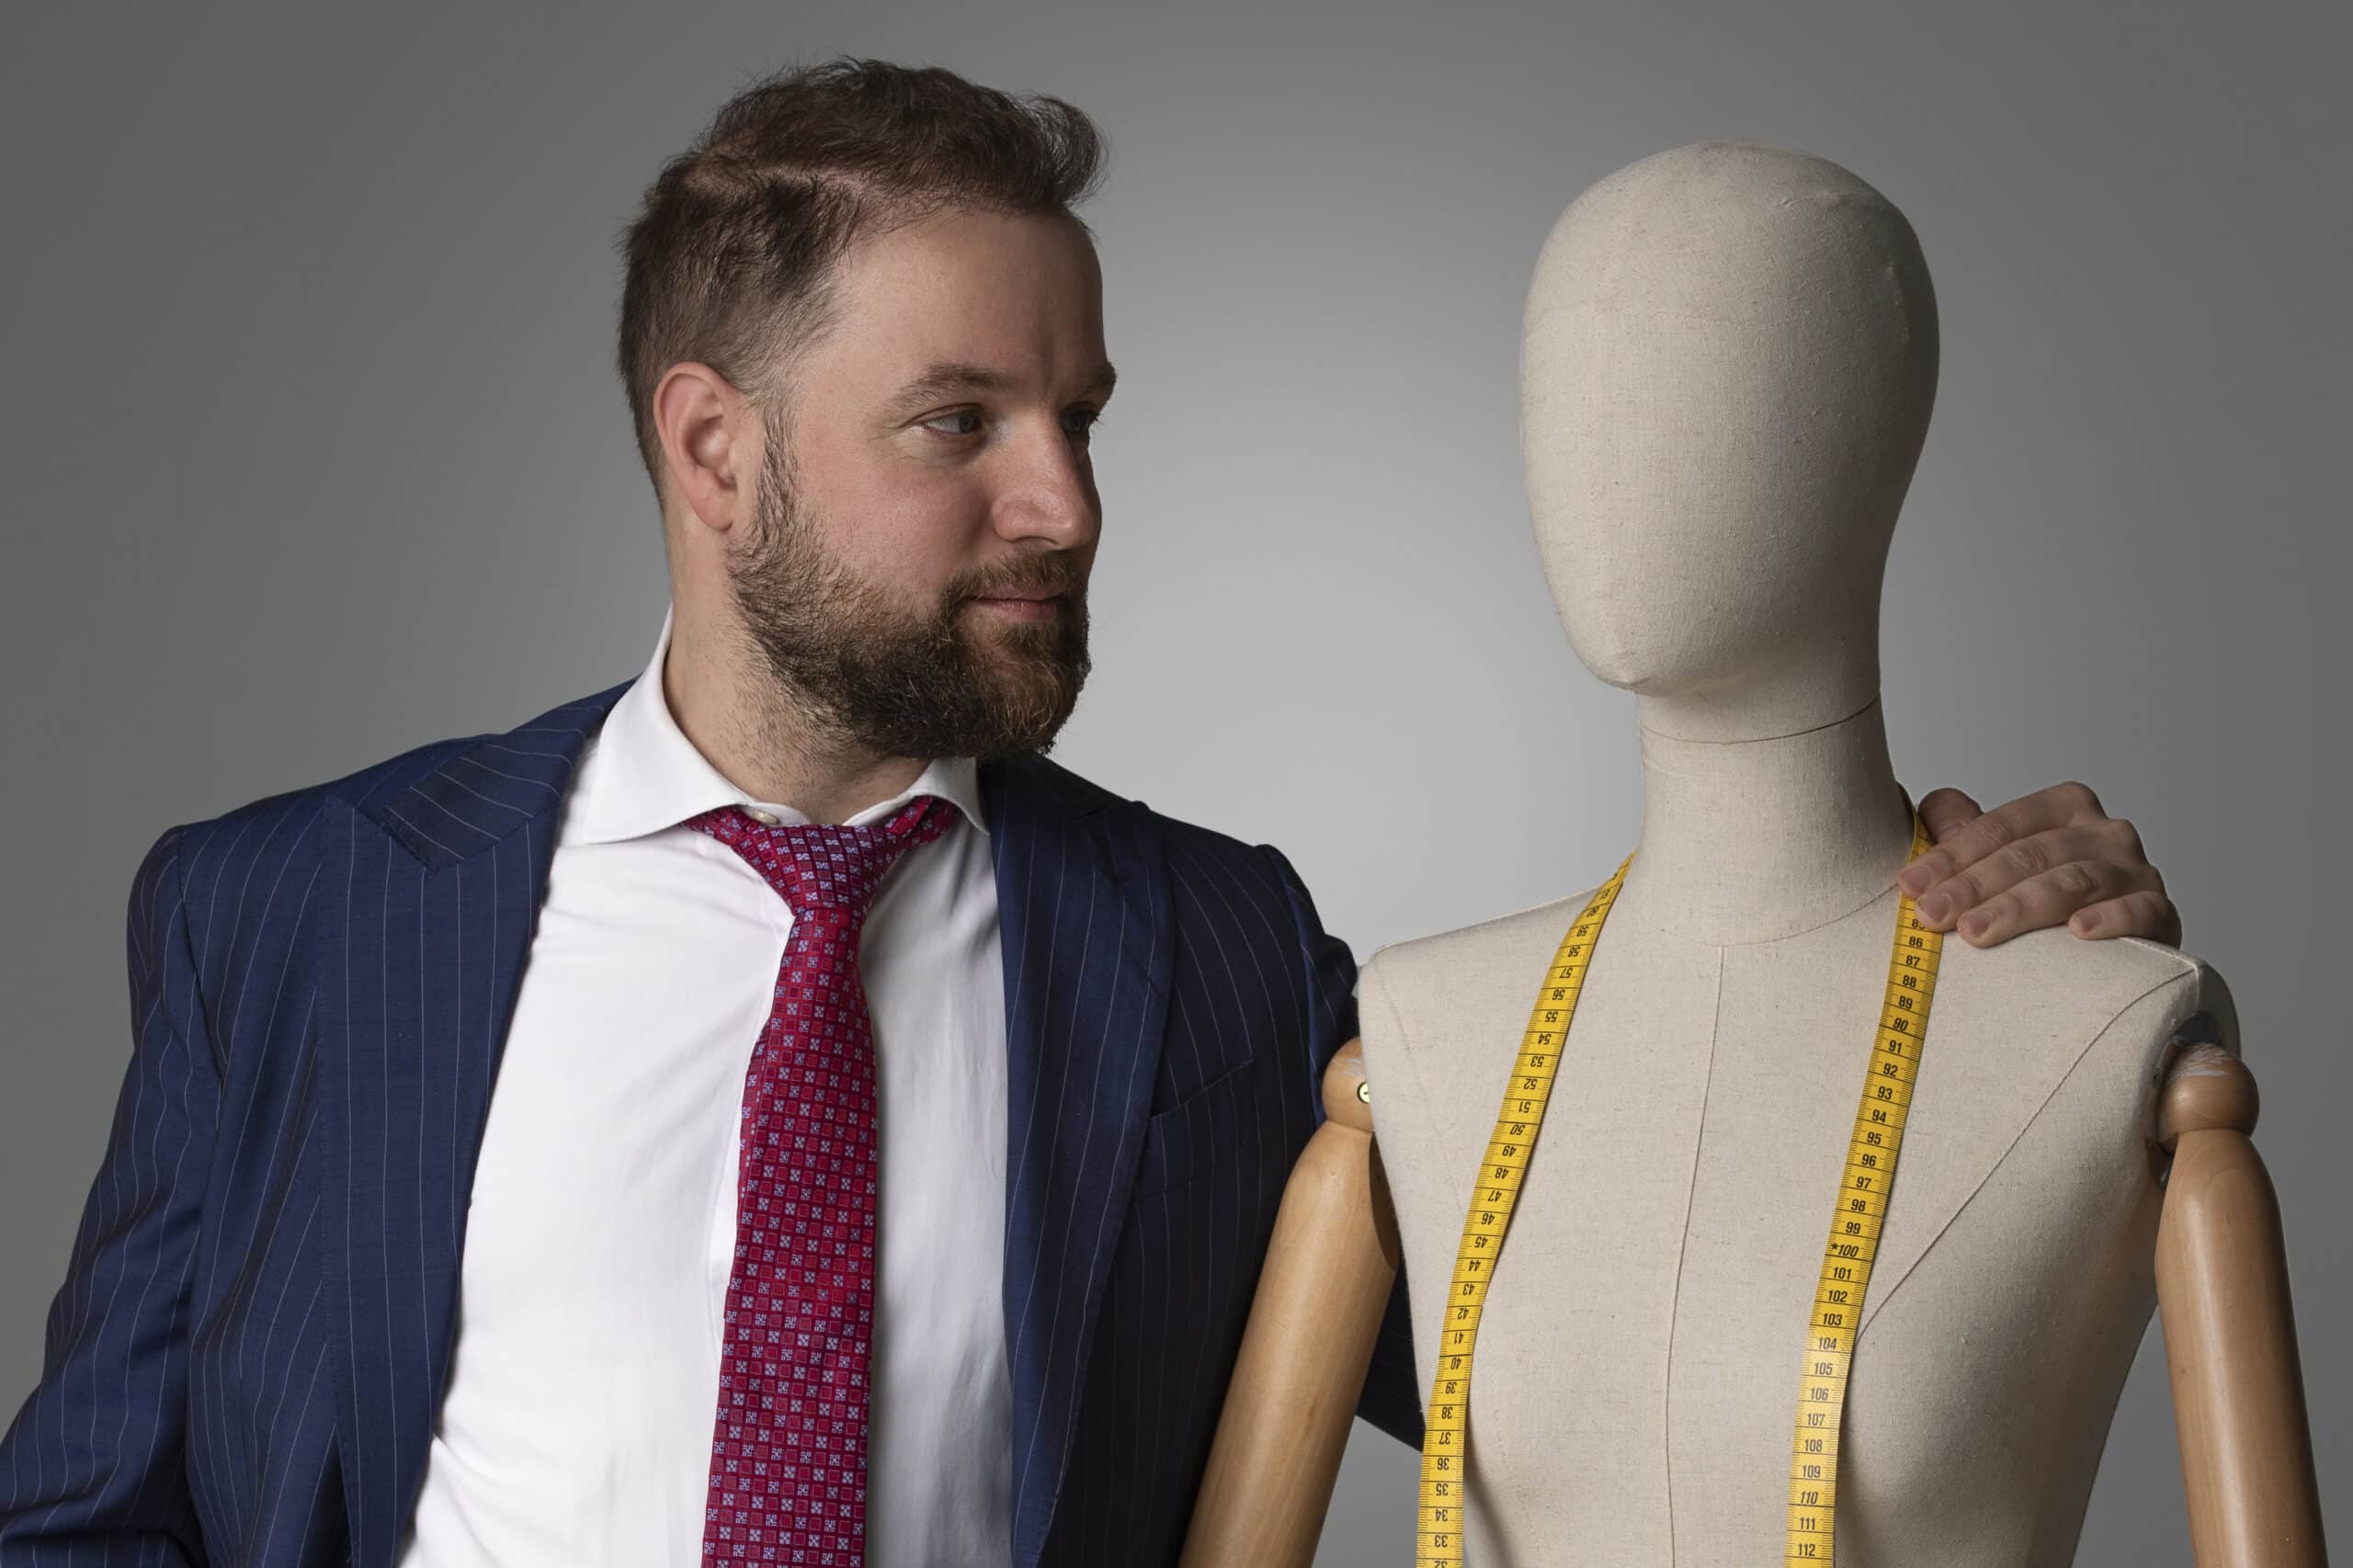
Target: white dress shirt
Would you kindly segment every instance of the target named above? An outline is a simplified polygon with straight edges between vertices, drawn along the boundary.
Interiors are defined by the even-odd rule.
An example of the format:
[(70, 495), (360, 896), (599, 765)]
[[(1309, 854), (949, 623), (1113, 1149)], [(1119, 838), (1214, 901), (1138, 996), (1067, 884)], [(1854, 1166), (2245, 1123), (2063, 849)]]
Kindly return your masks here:
[[(563, 807), (548, 885), (490, 1101), (463, 1245), (453, 1360), (401, 1568), (694, 1568), (699, 1562), (737, 1199), (739, 1106), (752, 1047), (765, 1021), (792, 915), (782, 898), (733, 849), (682, 824), (704, 809), (736, 802), (764, 820), (809, 821), (786, 804), (749, 800), (678, 729), (662, 691), (672, 624), (666, 616), (652, 659), (585, 751)], [(890, 868), (863, 929), (859, 966), (874, 1025), (879, 1106), (876, 1324), (870, 1382), (867, 1562), (876, 1568), (1000, 1568), (1010, 1560), (1012, 1403), (1000, 1298), (1007, 1140), (1004, 984), (994, 871), (972, 758), (941, 758), (901, 792), (847, 819), (878, 823), (923, 792), (953, 801), (962, 819)]]

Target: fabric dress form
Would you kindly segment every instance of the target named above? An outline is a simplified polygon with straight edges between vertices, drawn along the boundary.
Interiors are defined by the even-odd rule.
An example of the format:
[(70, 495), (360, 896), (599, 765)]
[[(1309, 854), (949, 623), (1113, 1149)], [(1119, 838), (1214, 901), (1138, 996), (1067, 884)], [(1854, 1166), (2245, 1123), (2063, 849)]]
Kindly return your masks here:
[[(1479, 1563), (1753, 1564), (1779, 1560), (1803, 1331), (1880, 1004), (1910, 823), (1878, 702), (1878, 580), (1934, 388), (1934, 310), (1910, 228), (1870, 186), (1823, 160), (1747, 143), (1709, 143), (1645, 160), (1597, 185), (1557, 225), (1531, 290), (1523, 371), (1523, 442), (1540, 556), (1571, 639), (1588, 668), (1643, 697), (1645, 815), (1632, 872), (1597, 945), (1480, 1329), (1470, 1407), (1468, 1556)], [(2183, 1037), (2236, 1042), (2229, 994), (2211, 968), (2154, 942), (2081, 940), (2062, 928), (1979, 949), (1949, 935), (1846, 1407), (1836, 1553), (1840, 1563), (2019, 1567), (2069, 1561), (2116, 1398), (2154, 1305), (2155, 1101)], [(1591, 885), (1532, 908), (1381, 949), (1362, 969), (1359, 1017), (1376, 1131), (1399, 1223), (1424, 1390), (1465, 1207), (1540, 980)]]

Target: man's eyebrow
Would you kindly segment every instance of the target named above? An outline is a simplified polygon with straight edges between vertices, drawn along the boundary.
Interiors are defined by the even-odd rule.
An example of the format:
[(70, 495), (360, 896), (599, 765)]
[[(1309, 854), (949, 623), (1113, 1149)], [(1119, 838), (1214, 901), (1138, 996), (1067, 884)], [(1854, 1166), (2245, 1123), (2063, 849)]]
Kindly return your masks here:
[[(948, 361), (934, 364), (903, 388), (891, 401), (893, 410), (912, 412), (936, 401), (961, 392), (1005, 391), (1013, 384), (1011, 378), (988, 367), (966, 362)], [(1116, 369), (1108, 360), (1101, 363), (1087, 381), (1087, 389), (1108, 399), (1116, 380)]]
[(931, 366), (900, 391), (893, 400), (893, 408), (912, 409), (961, 392), (1005, 390), (1010, 383), (1009, 378), (986, 367), (964, 362), (939, 362)]

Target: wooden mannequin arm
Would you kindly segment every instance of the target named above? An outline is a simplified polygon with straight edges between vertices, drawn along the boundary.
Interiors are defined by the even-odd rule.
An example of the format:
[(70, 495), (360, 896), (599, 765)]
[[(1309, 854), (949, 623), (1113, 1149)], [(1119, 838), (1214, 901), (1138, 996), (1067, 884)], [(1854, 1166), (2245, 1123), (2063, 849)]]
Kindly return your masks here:
[(1311, 1138), (1289, 1176), (1180, 1562), (1180, 1568), (1307, 1568), (1313, 1560), (1356, 1408), (1400, 1262), (1395, 1221), (1372, 1138), (1371, 1108), (1359, 1041), (1352, 1039), (1334, 1056), (1322, 1081), (1326, 1120)]
[(2266, 1170), (2248, 1137), (2258, 1113), (2255, 1080), (2235, 1056), (2217, 1047), (2193, 1047), (2176, 1066), (2160, 1102), (2159, 1138), (2173, 1155), (2157, 1240), (2157, 1290), (2184, 1474), (2194, 1559), (2200, 1568), (2325, 1568), (2325, 1555), (2277, 1201)]

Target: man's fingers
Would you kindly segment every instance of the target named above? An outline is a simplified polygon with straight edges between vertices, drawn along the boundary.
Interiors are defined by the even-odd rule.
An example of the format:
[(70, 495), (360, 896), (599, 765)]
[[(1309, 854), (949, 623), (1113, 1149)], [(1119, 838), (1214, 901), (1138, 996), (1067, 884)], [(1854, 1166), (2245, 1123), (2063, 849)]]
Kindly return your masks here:
[(1932, 791), (1921, 799), (1916, 808), (1933, 844), (1940, 844), (1967, 823), (1983, 814), (1983, 808), (1967, 793), (1956, 788), (1945, 787)]
[(2005, 844), (1916, 896), (1915, 907), (1923, 919), (1938, 928), (1950, 928), (1951, 919), (2031, 878), (2074, 862), (2110, 860), (2109, 839), (2093, 825), (2052, 829)]
[[(1945, 882), (1992, 852), (2013, 841), (2018, 835), (2014, 817), (1985, 812), (1952, 831), (1950, 835), (1907, 865), (1898, 876), (1899, 884), (1916, 896)], [(1956, 908), (1964, 908), (1983, 894), (1974, 894)]]
[[(2068, 781), (2037, 790), (1965, 822), (1899, 873), (1898, 881), (1904, 891), (1915, 895), (1956, 875), (2001, 848), (2041, 832), (2100, 816), (2097, 798), (2084, 785)], [(1924, 821), (1927, 801), (1946, 792), (1939, 790), (1922, 801)], [(1996, 892), (2006, 881), (1983, 891)], [(1955, 908), (1966, 909), (1969, 903), (1961, 903)]]
[(2154, 868), (2099, 860), (2071, 859), (2039, 872), (1959, 912), (1952, 927), (1974, 946), (1990, 947), (2021, 932), (2061, 925), (2081, 909), (2146, 892), (2161, 892)]
[(2180, 945), (2182, 931), (2179, 911), (2161, 890), (2143, 890), (2086, 906), (2070, 917), (2069, 928), (2078, 937), (2106, 938), (2122, 936), (2137, 936), (2176, 947)]

